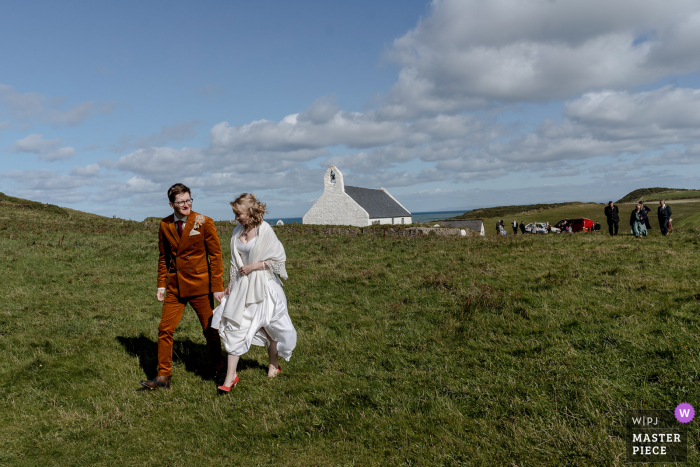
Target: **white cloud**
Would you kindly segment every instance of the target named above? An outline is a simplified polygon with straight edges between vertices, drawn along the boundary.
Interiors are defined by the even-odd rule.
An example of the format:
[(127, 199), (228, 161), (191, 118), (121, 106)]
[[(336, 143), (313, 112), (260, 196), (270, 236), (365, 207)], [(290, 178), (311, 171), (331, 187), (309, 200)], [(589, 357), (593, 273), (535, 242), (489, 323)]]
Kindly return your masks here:
[(664, 76), (694, 72), (700, 69), (700, 50), (696, 47), (700, 34), (700, 15), (696, 1), (670, 1), (666, 2), (623, 0), (618, 1), (592, 0), (588, 2), (554, 2), (538, 0), (435, 0), (432, 5), (431, 15), (394, 43), (387, 56), (402, 67), (398, 81), (380, 110), (386, 116), (416, 115), (422, 112), (451, 112), (483, 105), (489, 102), (532, 101), (567, 98), (585, 91), (608, 88), (628, 89), (636, 85), (655, 82)]
[(388, 144), (405, 135), (405, 126), (399, 122), (378, 120), (372, 112), (365, 113), (342, 111), (335, 107), (328, 98), (320, 98), (306, 110), (298, 114), (289, 115), (279, 122), (264, 120), (255, 121), (249, 124), (231, 127), (226, 121), (215, 125), (210, 132), (212, 147), (218, 150), (235, 151), (270, 151), (285, 152), (306, 149), (317, 149), (334, 145), (343, 145), (353, 148), (367, 148)]
[(75, 166), (71, 169), (69, 174), (72, 176), (91, 178), (100, 176), (100, 172), (101, 168), (98, 164), (91, 164), (83, 167)]
[(96, 114), (102, 114), (111, 113), (117, 104), (105, 102), (89, 101), (83, 102), (62, 110), (64, 98), (50, 98), (38, 93), (21, 93), (11, 86), (4, 84), (0, 84), (0, 108), (5, 107), (9, 115), (15, 119), (26, 124), (39, 123), (47, 124), (55, 127), (75, 125)]
[(27, 170), (17, 170), (0, 173), (0, 177), (13, 183), (16, 188), (13, 192), (17, 196), (38, 201), (55, 203), (77, 203), (87, 200), (90, 195), (83, 188), (95, 185), (96, 180), (80, 176), (63, 174), (57, 171), (46, 169), (33, 170), (28, 168)]
[(162, 146), (172, 141), (180, 141), (195, 137), (197, 134), (195, 127), (202, 123), (198, 119), (185, 122), (180, 122), (170, 126), (163, 127), (159, 132), (148, 135), (138, 137), (133, 135), (124, 136), (120, 137), (116, 144), (109, 149), (114, 152), (121, 152), (128, 149), (137, 148), (145, 148), (155, 146)]
[(69, 159), (75, 155), (75, 149), (69, 146), (63, 147), (59, 147), (61, 143), (61, 138), (51, 139), (44, 139), (42, 134), (32, 134), (24, 138), (16, 141), (10, 150), (14, 152), (32, 153), (37, 155), (39, 159), (47, 161), (53, 161)]

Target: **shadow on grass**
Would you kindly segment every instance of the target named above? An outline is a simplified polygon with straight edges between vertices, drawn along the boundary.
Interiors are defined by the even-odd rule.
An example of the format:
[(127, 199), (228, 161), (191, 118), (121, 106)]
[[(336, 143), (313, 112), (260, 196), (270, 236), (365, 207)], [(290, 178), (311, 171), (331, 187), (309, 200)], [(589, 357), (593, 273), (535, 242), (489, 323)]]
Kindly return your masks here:
[[(187, 372), (193, 373), (202, 378), (208, 378), (212, 375), (208, 352), (206, 344), (194, 342), (190, 338), (182, 339), (175, 338), (173, 344), (173, 362), (182, 362)], [(158, 346), (157, 341), (141, 334), (137, 337), (119, 336), (115, 337), (129, 354), (138, 358), (140, 366), (146, 375), (146, 379), (152, 379), (156, 377), (158, 372)], [(267, 367), (254, 360), (241, 358), (238, 364), (237, 371), (239, 372), (249, 368), (267, 371)], [(226, 365), (226, 355), (224, 355), (224, 365)]]

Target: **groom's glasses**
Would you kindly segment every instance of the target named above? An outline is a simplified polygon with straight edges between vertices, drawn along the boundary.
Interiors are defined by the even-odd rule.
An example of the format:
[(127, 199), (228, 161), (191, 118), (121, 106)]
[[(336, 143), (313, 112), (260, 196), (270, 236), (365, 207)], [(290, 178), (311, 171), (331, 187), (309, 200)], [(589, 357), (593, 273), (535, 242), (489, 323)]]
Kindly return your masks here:
[(172, 204), (180, 207), (184, 207), (186, 204), (191, 206), (193, 203), (193, 199), (188, 199), (188, 200), (177, 202), (173, 202)]

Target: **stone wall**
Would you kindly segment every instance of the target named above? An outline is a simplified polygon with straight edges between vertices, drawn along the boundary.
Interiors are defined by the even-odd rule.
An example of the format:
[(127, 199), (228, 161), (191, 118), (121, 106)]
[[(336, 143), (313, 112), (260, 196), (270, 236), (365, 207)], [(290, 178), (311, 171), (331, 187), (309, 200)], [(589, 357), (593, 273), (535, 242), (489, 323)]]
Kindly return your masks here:
[[(415, 237), (427, 236), (431, 234), (442, 236), (461, 236), (461, 229), (439, 228), (416, 227), (400, 228), (364, 228), (342, 227), (337, 228), (322, 226), (311, 226), (293, 225), (273, 226), (276, 231), (283, 231), (307, 234), (317, 233), (323, 235), (339, 235), (356, 236), (360, 235), (377, 236), (387, 236), (394, 237), (398, 236)], [(468, 236), (480, 236), (479, 233), (469, 229), (464, 229)]]

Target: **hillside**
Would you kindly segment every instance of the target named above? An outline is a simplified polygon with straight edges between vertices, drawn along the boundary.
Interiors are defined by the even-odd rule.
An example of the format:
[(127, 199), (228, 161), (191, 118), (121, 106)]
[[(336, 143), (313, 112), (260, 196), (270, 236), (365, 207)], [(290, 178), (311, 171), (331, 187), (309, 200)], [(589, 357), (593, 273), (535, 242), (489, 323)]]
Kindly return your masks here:
[(497, 207), (483, 208), (473, 210), (446, 220), (455, 220), (478, 219), (502, 217), (517, 215), (529, 214), (535, 212), (540, 212), (549, 209), (580, 205), (584, 203), (578, 202), (569, 202), (565, 203), (539, 204), (501, 206)]
[(700, 190), (664, 188), (658, 187), (652, 188), (645, 188), (634, 190), (616, 202), (617, 203), (635, 203), (639, 200), (650, 201), (658, 201), (662, 199), (689, 199), (700, 198)]
[(50, 213), (68, 215), (68, 211), (66, 209), (50, 204), (45, 204), (20, 198), (11, 197), (0, 192), (0, 206), (7, 208), (25, 209), (46, 212)]

